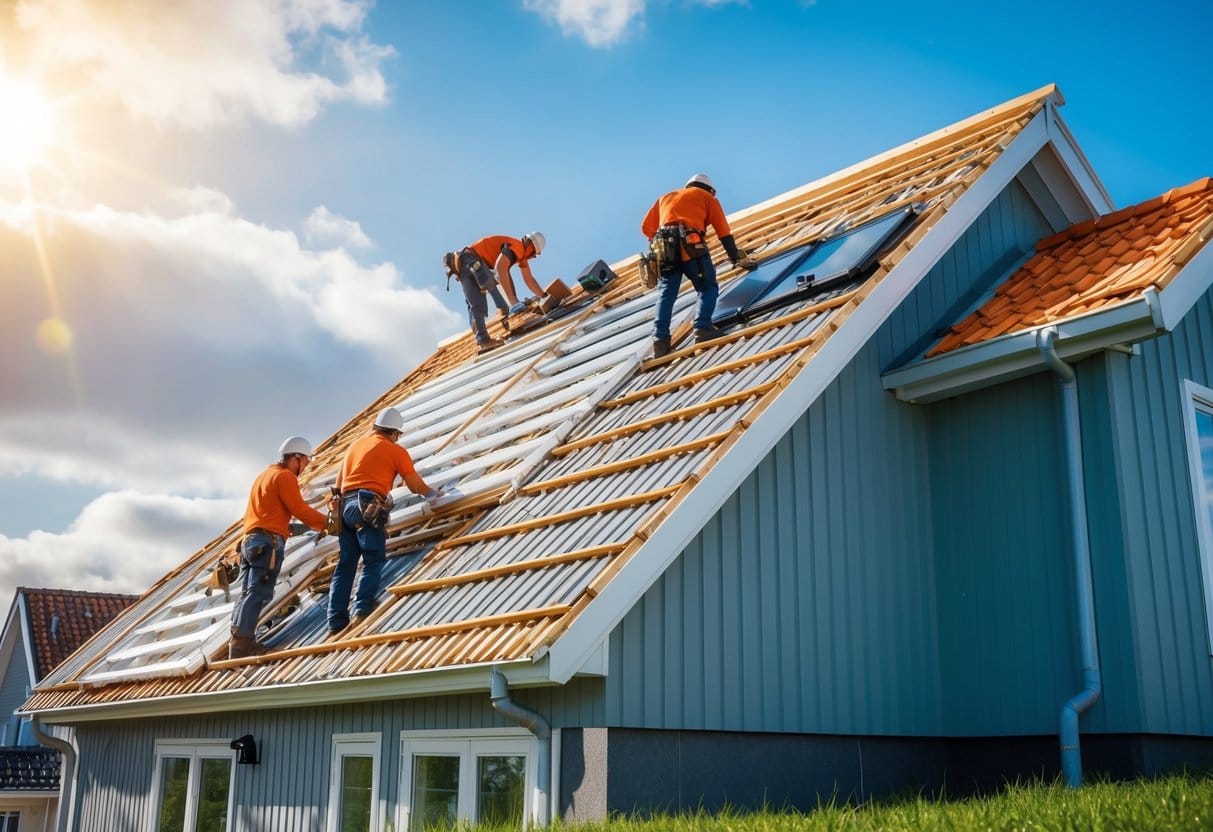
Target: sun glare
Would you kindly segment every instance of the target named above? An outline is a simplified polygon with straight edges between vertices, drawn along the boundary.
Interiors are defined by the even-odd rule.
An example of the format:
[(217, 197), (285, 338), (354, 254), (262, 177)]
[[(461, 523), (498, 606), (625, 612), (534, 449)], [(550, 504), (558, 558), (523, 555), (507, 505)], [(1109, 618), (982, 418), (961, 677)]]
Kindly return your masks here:
[(0, 157), (0, 169), (24, 171), (40, 160), (52, 141), (53, 129), (53, 111), (48, 101), (36, 85), (30, 82), (0, 75)]

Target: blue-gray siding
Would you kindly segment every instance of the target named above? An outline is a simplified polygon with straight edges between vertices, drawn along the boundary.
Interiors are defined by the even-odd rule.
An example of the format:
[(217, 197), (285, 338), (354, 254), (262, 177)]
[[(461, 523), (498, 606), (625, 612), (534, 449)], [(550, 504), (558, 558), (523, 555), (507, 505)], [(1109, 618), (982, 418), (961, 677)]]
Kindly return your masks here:
[(1183, 379), (1213, 388), (1213, 301), (1206, 292), (1172, 333), (1142, 344), (1138, 356), (1107, 356), (1108, 413), (1117, 482), (1121, 484), (1123, 567), (1131, 632), (1128, 648), (1134, 649), (1142, 731), (1213, 735), (1213, 664), (1209, 654), (1194, 505), (1191, 493), (1184, 425)]
[[(343, 733), (378, 732), (382, 735), (379, 796), (394, 824), (400, 776), (400, 732), (409, 731), (513, 727), (493, 712), (488, 702), (486, 669), (486, 691), (481, 694), (385, 701), (324, 707), (294, 708), (114, 722), (82, 723), (75, 728), (82, 767), (79, 786), (80, 800), (75, 827), (77, 831), (146, 832), (148, 814), (154, 811), (152, 788), (155, 741), (177, 739), (231, 739), (251, 732), (260, 743), (262, 762), (259, 766), (236, 766), (233, 802), (236, 807), (235, 830), (273, 830), (277, 832), (309, 832), (324, 828), (328, 801), (332, 736)], [(555, 727), (602, 722), (600, 681), (579, 679), (560, 689), (510, 691), (514, 701), (540, 712)]]
[(1052, 231), (1021, 186), (1013, 182), (969, 229), (779, 443), (612, 633), (607, 688), (607, 725), (626, 727), (937, 735), (945, 731), (944, 676), (936, 643), (949, 635), (938, 626), (928, 454), (930, 435), (927, 409), (897, 402), (881, 388), (880, 371), (927, 346), (924, 336), (951, 322), (1028, 253), (1036, 240)]
[(18, 729), (19, 719), (14, 716), (14, 711), (22, 705), (27, 698), (30, 685), (30, 679), (25, 647), (18, 632), (4, 672), (3, 681), (0, 685), (0, 724), (6, 727), (5, 744), (16, 745), (18, 741)]

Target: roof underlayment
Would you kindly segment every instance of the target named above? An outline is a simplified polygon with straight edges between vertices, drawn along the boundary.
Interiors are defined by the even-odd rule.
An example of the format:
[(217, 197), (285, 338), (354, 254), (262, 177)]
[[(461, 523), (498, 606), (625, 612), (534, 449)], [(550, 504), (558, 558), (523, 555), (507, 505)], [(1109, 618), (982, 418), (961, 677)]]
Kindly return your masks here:
[[(748, 321), (720, 340), (696, 346), (689, 337), (696, 298), (687, 286), (674, 312), (674, 353), (650, 359), (655, 294), (643, 288), (635, 256), (613, 266), (620, 278), (592, 296), (576, 291), (568, 312), (478, 359), (470, 335), (445, 346), (318, 448), (302, 490), (319, 507), (344, 453), (385, 404), (399, 407), (409, 431), (402, 439), (428, 483), (456, 487), (464, 497), (433, 510), (401, 487), (391, 519), (388, 568), (380, 604), (366, 621), (331, 638), (325, 633), (322, 609), (337, 542), (309, 535), (291, 538), (273, 604), (267, 608), (269, 655), (230, 661), (223, 658), (234, 597), (211, 585), (216, 562), (232, 558), (240, 529), (234, 525), (150, 589), (139, 602), (40, 685), (25, 710), (64, 712), (111, 704), (418, 674), (507, 662), (539, 662), (681, 504), (694, 498), (697, 484), (801, 374), (810, 373), (823, 345), (1049, 102), (1060, 104), (1060, 94), (1050, 86), (729, 217), (738, 244), (762, 260), (912, 204), (918, 211), (906, 234), (879, 258), (874, 271)], [(723, 291), (740, 273), (721, 273)]]

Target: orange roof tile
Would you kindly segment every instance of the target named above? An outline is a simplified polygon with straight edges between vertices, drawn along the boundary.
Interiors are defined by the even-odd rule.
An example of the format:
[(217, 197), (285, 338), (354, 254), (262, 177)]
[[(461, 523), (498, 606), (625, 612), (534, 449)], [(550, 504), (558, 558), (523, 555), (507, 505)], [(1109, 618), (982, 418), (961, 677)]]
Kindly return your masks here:
[(24, 595), (33, 654), (36, 681), (41, 679), (84, 643), (136, 600), (139, 596), (66, 590), (19, 588), (19, 592)]
[(1213, 180), (1207, 177), (1144, 202), (1076, 225), (1038, 241), (1036, 254), (995, 291), (994, 296), (976, 311), (950, 328), (950, 332), (925, 354), (930, 357), (1005, 334), (1025, 330), (1073, 315), (1088, 312), (1136, 297), (1150, 287), (1162, 289), (1174, 275), (1176, 267), (1186, 260), (1180, 250), (1213, 220)]

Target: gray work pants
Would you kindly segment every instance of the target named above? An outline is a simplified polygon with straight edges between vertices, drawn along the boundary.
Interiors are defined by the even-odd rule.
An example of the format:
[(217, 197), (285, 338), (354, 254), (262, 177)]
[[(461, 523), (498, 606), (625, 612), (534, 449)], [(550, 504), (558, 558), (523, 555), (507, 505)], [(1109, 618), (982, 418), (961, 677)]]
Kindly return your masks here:
[(495, 275), (492, 270), (476, 252), (466, 247), (459, 255), (460, 266), (458, 280), (464, 292), (469, 314), (469, 323), (478, 343), (482, 344), (491, 340), (487, 330), (486, 319), (488, 312), (486, 294), (491, 295), (497, 308), (501, 310), (508, 310), (508, 305), (501, 293)]

